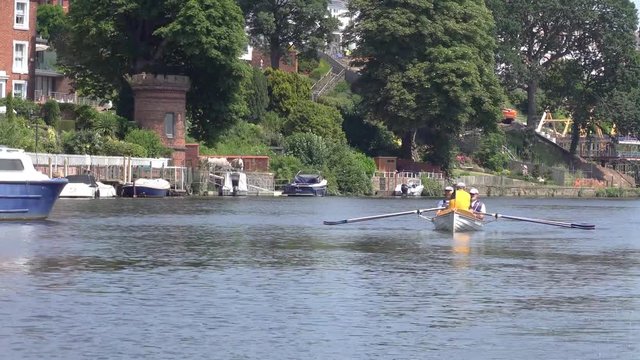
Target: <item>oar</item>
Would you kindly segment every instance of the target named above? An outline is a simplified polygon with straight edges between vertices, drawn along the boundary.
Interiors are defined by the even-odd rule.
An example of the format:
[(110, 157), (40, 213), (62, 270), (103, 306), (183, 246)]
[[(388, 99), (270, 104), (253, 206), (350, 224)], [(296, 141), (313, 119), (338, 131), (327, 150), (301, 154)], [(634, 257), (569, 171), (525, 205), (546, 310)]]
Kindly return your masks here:
[(406, 215), (415, 214), (420, 214), (424, 212), (434, 211), (439, 210), (444, 208), (436, 207), (438, 208), (420, 209), (402, 212), (393, 213), (377, 215), (356, 218), (346, 219), (334, 221), (323, 221), (324, 225), (335, 225), (351, 223), (372, 220)]
[(513, 220), (529, 222), (548, 225), (579, 229), (586, 230), (595, 230), (595, 225), (591, 224), (581, 223), (575, 223), (563, 222), (552, 220), (538, 219), (522, 217), (506, 215), (502, 214), (494, 213), (487, 213), (477, 212), (477, 213), (494, 217), (497, 219), (502, 218)]

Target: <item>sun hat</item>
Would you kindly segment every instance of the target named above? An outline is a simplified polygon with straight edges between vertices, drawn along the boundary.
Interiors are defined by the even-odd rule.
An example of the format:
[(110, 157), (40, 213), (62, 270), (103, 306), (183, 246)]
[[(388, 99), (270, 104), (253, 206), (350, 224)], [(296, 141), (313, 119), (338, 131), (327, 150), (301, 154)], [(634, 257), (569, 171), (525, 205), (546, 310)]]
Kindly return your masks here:
[(475, 188), (471, 188), (469, 191), (470, 194), (477, 194), (480, 192)]
[(445, 191), (453, 191), (453, 187), (449, 186), (447, 186), (446, 188), (445, 186)]
[(463, 182), (458, 182), (456, 185), (457, 188), (465, 188), (466, 186), (467, 185)]

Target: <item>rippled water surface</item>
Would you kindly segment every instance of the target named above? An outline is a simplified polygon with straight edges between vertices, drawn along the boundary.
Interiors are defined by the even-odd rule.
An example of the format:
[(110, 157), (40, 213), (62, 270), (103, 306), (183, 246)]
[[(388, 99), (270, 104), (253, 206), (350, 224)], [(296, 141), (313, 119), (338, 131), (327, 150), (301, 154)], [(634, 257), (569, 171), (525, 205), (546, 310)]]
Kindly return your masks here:
[(288, 198), (178, 198), (165, 199), (59, 200), (48, 222), (0, 224), (0, 359), (532, 359), (640, 359), (640, 200), (537, 199), (485, 198), (489, 211), (533, 218), (594, 223), (596, 231), (577, 230), (503, 219), (487, 224), (481, 233), (452, 235), (432, 231), (432, 224), (414, 215), (334, 226), (321, 225), (325, 221), (434, 207), (436, 200), (335, 198), (300, 199)]

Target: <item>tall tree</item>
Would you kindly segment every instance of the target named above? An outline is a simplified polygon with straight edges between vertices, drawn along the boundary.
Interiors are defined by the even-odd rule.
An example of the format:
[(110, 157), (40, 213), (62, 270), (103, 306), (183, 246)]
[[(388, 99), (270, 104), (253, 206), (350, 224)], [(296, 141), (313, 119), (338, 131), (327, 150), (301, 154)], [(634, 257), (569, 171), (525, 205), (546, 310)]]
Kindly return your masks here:
[(592, 70), (597, 71), (607, 41), (620, 42), (606, 34), (618, 34), (626, 40), (633, 30), (629, 28), (631, 17), (635, 17), (635, 10), (630, 0), (539, 0), (535, 1), (525, 0), (487, 0), (487, 5), (493, 12), (496, 22), (499, 47), (497, 54), (498, 70), (509, 90), (518, 87), (526, 90), (528, 99), (527, 125), (532, 128), (537, 118), (536, 110), (536, 94), (540, 81), (549, 68), (560, 61), (568, 59), (576, 60), (586, 69), (586, 73)]
[(338, 19), (331, 17), (328, 11), (328, 0), (237, 0), (246, 16), (250, 34), (255, 45), (269, 52), (270, 56), (271, 68), (279, 69), (280, 60), (288, 51), (292, 45), (300, 51), (321, 49), (330, 39), (332, 33), (338, 26)]
[(78, 89), (85, 94), (111, 98), (115, 92), (125, 97), (131, 97), (131, 91), (125, 79), (127, 75), (143, 72), (185, 75), (191, 78), (192, 86), (186, 98), (192, 133), (198, 139), (210, 141), (220, 127), (236, 119), (246, 111), (240, 96), (239, 83), (248, 72), (248, 67), (242, 63), (239, 57), (246, 43), (243, 14), (234, 0), (139, 0), (121, 1), (75, 0), (71, 5), (64, 30), (51, 36), (66, 75), (70, 76)]
[(451, 152), (454, 140), (466, 126), (480, 127), (489, 130), (495, 129), (502, 99), (502, 93), (494, 73), (494, 56), (493, 19), (482, 0), (391, 0), (383, 2), (372, 0), (352, 0), (349, 9), (355, 20), (347, 30), (347, 41), (355, 42), (354, 58), (359, 59), (354, 65), (362, 66), (358, 87), (363, 96), (364, 105), (370, 109), (372, 117), (383, 120), (391, 130), (403, 138), (403, 157), (415, 159), (414, 144), (418, 130), (423, 130), (424, 138), (420, 139), (430, 150), (430, 160), (442, 166), (445, 171), (450, 171)]
[(640, 73), (634, 32), (637, 27), (637, 18), (634, 5), (629, 0), (581, 0), (581, 5), (588, 13), (576, 16), (589, 25), (582, 29), (581, 44), (582, 48), (560, 57), (552, 62), (547, 62), (537, 75), (541, 86), (546, 92), (547, 99), (554, 100), (554, 105), (567, 109), (573, 118), (571, 152), (575, 152), (581, 131), (595, 124), (605, 116), (611, 120), (625, 122), (619, 115), (624, 113), (630, 123), (637, 121), (636, 112), (628, 111), (629, 101), (616, 101), (630, 94), (637, 93)]

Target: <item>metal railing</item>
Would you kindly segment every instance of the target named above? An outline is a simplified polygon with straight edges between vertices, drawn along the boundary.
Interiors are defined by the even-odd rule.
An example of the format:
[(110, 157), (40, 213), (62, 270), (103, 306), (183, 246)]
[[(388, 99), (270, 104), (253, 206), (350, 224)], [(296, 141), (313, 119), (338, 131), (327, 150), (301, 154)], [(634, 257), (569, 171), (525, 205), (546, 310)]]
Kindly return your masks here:
[(80, 105), (88, 105), (97, 107), (103, 102), (100, 100), (93, 99), (86, 97), (80, 97), (73, 93), (69, 93), (57, 92), (42, 90), (34, 90), (34, 101), (37, 102), (43, 103), (49, 100), (54, 100), (60, 103), (68, 103)]

